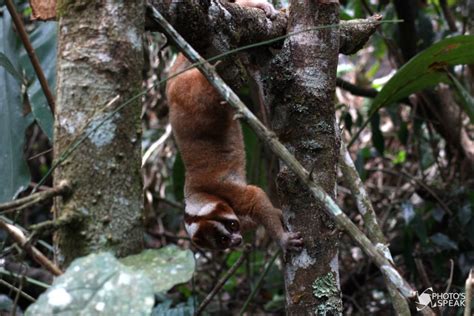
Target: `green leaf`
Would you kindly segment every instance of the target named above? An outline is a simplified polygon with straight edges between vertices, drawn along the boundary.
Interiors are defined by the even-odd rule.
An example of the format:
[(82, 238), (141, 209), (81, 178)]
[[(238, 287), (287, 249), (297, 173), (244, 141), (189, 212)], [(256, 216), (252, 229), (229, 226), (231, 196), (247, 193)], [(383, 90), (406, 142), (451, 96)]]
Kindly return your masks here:
[(394, 158), (392, 162), (396, 165), (399, 164), (403, 164), (406, 160), (407, 154), (405, 150), (400, 150), (397, 154), (395, 158)]
[(449, 77), (454, 85), (456, 89), (461, 100), (460, 104), (462, 108), (469, 117), (471, 121), (472, 124), (474, 124), (474, 99), (458, 80), (451, 74), (449, 74)]
[(411, 59), (401, 68), (397, 72), (385, 85), (373, 101), (369, 113), (369, 117), (355, 134), (348, 144), (348, 148), (353, 144), (374, 114), (384, 107), (394, 103), (399, 100), (405, 98), (411, 94), (435, 85), (441, 82), (449, 82), (446, 70), (448, 67), (460, 64), (470, 64), (474, 63), (474, 35), (462, 35), (445, 39), (438, 42), (418, 54)]
[[(38, 24), (33, 32), (29, 36), (31, 43), (40, 62), (41, 67), (47, 80), (50, 91), (54, 94), (56, 81), (57, 22), (50, 21), (48, 22), (42, 22)], [(27, 90), (28, 95), (34, 117), (43, 131), (52, 142), (53, 134), (54, 119), (50, 109), (46, 98), (30, 60), (24, 48), (20, 57), (21, 66), (25, 69), (27, 76), (31, 82)]]
[(154, 295), (151, 281), (143, 274), (124, 266), (110, 253), (100, 253), (81, 258), (75, 260), (63, 275), (55, 279), (52, 286), (40, 296), (38, 300), (28, 308), (25, 315), (107, 315), (114, 316), (125, 315), (150, 315), (154, 302)]
[(370, 110), (371, 114), (377, 111), (381, 108), (389, 105), (416, 92), (434, 85), (441, 82), (449, 82), (445, 69), (449, 66), (474, 63), (474, 35), (462, 35), (439, 41), (415, 56), (410, 60), (401, 68), (397, 72), (386, 84), (374, 100)]
[[(30, 181), (30, 176), (28, 168), (24, 158), (25, 129), (28, 127), (28, 123), (22, 113), (21, 82), (3, 67), (0, 67), (0, 176), (0, 202), (5, 202), (14, 198), (27, 187)], [(12, 28), (11, 18), (8, 12), (4, 10), (2, 19), (0, 19), (0, 49), (14, 69), (18, 69), (18, 63), (19, 47), (18, 42)]]
[(22, 81), (22, 78), (15, 68), (12, 63), (6, 55), (1, 52), (0, 53), (0, 66), (1, 66), (10, 74), (14, 77), (20, 82)]
[(458, 250), (458, 245), (446, 235), (441, 233), (437, 233), (430, 237), (430, 238), (432, 242), (443, 250)]
[(184, 283), (190, 280), (195, 270), (195, 262), (193, 253), (189, 250), (182, 250), (172, 244), (164, 248), (158, 249), (149, 249), (144, 251), (139, 254), (120, 259), (121, 263), (127, 266), (131, 269), (138, 272), (143, 273), (153, 281), (154, 292), (166, 292), (177, 284)]

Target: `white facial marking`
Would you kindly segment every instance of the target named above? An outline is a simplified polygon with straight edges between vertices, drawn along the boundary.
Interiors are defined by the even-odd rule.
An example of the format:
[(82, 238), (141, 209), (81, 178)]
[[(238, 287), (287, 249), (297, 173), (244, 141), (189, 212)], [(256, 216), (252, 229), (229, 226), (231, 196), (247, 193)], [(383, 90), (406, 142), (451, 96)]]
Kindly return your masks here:
[(200, 226), (196, 223), (191, 223), (193, 224), (185, 224), (185, 228), (187, 232), (190, 237), (193, 237), (197, 231), (199, 227)]
[(204, 203), (196, 199), (188, 199), (186, 202), (186, 208), (185, 210), (188, 215), (195, 216), (203, 216), (208, 215), (214, 210), (217, 205), (217, 203), (216, 202), (212, 202)]
[(224, 235), (228, 235), (229, 233), (228, 231), (222, 223), (216, 221), (212, 221), (212, 222), (217, 229)]
[(238, 218), (235, 214), (229, 213), (225, 214), (221, 214), (221, 217), (229, 220), (237, 220), (238, 222)]
[(215, 209), (217, 205), (217, 203), (209, 203), (207, 204), (206, 204), (199, 210), (198, 215), (201, 216), (209, 215)]

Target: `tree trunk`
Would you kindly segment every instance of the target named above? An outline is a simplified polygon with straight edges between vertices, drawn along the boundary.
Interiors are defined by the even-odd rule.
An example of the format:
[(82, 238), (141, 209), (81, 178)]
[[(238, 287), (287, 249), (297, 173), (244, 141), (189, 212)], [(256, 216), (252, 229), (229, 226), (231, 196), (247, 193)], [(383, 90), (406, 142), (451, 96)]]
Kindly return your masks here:
[[(143, 244), (143, 234), (141, 222), (142, 194), (140, 167), (141, 155), (140, 98), (107, 120), (106, 116), (110, 114), (120, 105), (141, 91), (142, 51), (142, 35), (144, 28), (144, 2), (102, 1), (62, 1), (58, 3), (59, 31), (59, 43), (57, 67), (57, 104), (54, 148), (57, 161), (61, 161), (66, 150), (86, 134), (84, 141), (56, 170), (54, 176), (56, 185), (63, 179), (69, 180), (73, 187), (72, 196), (55, 202), (55, 218), (66, 215), (81, 214), (83, 218), (63, 228), (55, 235), (56, 257), (61, 266), (67, 266), (74, 258), (98, 251), (111, 251), (120, 256), (140, 251)], [(110, 103), (116, 96), (121, 96), (114, 102)]]
[[(336, 27), (301, 34), (287, 38), (282, 49), (272, 61), (267, 77), (269, 82), (266, 93), (271, 99), (273, 127), (284, 144), (308, 170), (313, 170), (313, 176), (328, 194), (334, 198), (335, 193), (339, 144), (334, 106), (334, 95), (339, 48), (339, 31)], [(308, 191), (285, 166), (281, 166), (278, 178), (279, 194), (284, 214), (285, 225), (293, 231), (300, 231), (304, 237), (305, 248), (301, 253), (289, 254), (286, 259), (285, 272), (287, 315), (304, 315), (312, 313), (327, 315), (342, 315), (342, 305), (339, 281), (338, 260), (338, 234), (334, 222), (325, 214), (323, 205), (316, 203)], [(338, 24), (339, 5), (335, 3), (322, 4), (317, 1), (301, 1), (293, 0), (290, 7), (288, 33), (313, 28), (319, 25)]]

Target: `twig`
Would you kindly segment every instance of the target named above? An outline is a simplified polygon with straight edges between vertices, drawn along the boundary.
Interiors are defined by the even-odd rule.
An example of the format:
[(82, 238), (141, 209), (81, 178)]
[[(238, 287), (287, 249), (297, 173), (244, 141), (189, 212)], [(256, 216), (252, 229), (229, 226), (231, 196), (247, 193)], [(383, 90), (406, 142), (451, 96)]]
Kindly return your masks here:
[(3, 214), (17, 210), (23, 209), (30, 206), (38, 203), (52, 198), (56, 196), (64, 194), (70, 190), (70, 188), (67, 181), (63, 181), (56, 187), (52, 188), (36, 193), (30, 195), (13, 201), (0, 204), (0, 211), (4, 211), (1, 213)]
[(85, 215), (81, 213), (77, 212), (69, 212), (71, 213), (64, 214), (57, 218), (57, 219), (45, 221), (38, 224), (32, 225), (29, 227), (33, 232), (29, 239), (32, 239), (33, 235), (37, 236), (38, 235), (42, 235), (46, 233), (52, 232), (72, 223), (77, 221), (85, 217)]
[(379, 92), (375, 89), (369, 88), (363, 88), (355, 85), (343, 79), (338, 77), (337, 79), (336, 77), (336, 86), (337, 86), (342, 89), (347, 91), (356, 96), (368, 97), (369, 98), (375, 98)]
[(15, 7), (12, 0), (6, 0), (5, 3), (16, 27), (21, 40), (26, 50), (39, 81), (48, 103), (52, 113), (54, 114), (55, 110), (55, 101), (53, 96), (50, 90), (45, 76), (38, 59), (32, 46), (29, 40), (28, 35), (23, 24), (20, 17), (16, 11)]
[(251, 246), (247, 244), (244, 246), (244, 250), (242, 254), (239, 258), (233, 265), (226, 273), (218, 282), (212, 290), (206, 297), (199, 306), (195, 314), (196, 315), (200, 315), (204, 310), (206, 306), (210, 303), (213, 298), (219, 291), (224, 285), (227, 281), (236, 271), (239, 268), (250, 251), (251, 247)]
[(13, 306), (11, 312), (12, 315), (16, 315), (17, 314), (16, 312), (18, 304), (18, 301), (20, 297), (20, 295), (23, 291), (24, 280), (25, 280), (24, 276), (22, 276), (19, 281), (19, 286), (17, 289), (17, 290), (13, 304)]
[(439, 3), (441, 7), (443, 14), (448, 24), (450, 32), (457, 32), (457, 27), (455, 21), (455, 19), (451, 11), (448, 6), (448, 4), (446, 0), (440, 0)]
[(0, 279), (0, 284), (5, 285), (3, 286), (7, 287), (20, 295), (28, 300), (32, 302), (34, 302), (36, 301), (33, 297), (16, 287), (10, 284), (4, 280), (2, 279)]
[(454, 267), (454, 263), (453, 259), (450, 259), (450, 275), (448, 281), (447, 287), (445, 291), (445, 293), (449, 293), (452, 283), (453, 279)]
[(279, 249), (272, 257), (267, 264), (263, 272), (260, 276), (255, 285), (255, 286), (245, 302), (241, 309), (239, 313), (240, 316), (242, 316), (246, 310), (251, 300), (254, 298), (258, 291), (265, 277), (269, 271), (272, 266), (274, 262), (281, 252)]
[(411, 180), (412, 180), (422, 187), (429, 193), (433, 196), (433, 198), (437, 200), (441, 207), (451, 216), (454, 214), (450, 209), (444, 202), (429, 186), (419, 179), (418, 179), (410, 174), (402, 170), (396, 172), (388, 169), (384, 169), (370, 168), (372, 169), (367, 169), (367, 171), (380, 172), (382, 172), (390, 174), (397, 176), (403, 176)]
[(146, 163), (147, 161), (156, 150), (164, 144), (166, 140), (170, 137), (172, 129), (170, 124), (169, 123), (166, 127), (165, 132), (160, 138), (149, 147), (145, 153), (142, 158), (142, 168)]
[[(25, 280), (29, 283), (37, 286), (42, 288), (46, 290), (47, 289), (51, 286), (50, 285), (46, 283), (40, 281), (29, 277), (25, 277)], [(0, 274), (16, 278), (22, 278), (22, 275), (19, 274), (11, 271), (0, 268)]]
[[(369, 238), (377, 247), (381, 254), (387, 258), (391, 262), (393, 262), (392, 256), (385, 237), (377, 221), (377, 217), (373, 206), (356, 169), (353, 161), (347, 149), (345, 142), (341, 140), (340, 155), (340, 166), (345, 182), (348, 186), (356, 203), (358, 209), (364, 220), (364, 226)], [(393, 306), (398, 315), (411, 315), (407, 300), (396, 290), (396, 288), (389, 280), (385, 279), (388, 290), (391, 297)]]
[(192, 62), (197, 62), (201, 63), (199, 69), (225, 101), (236, 110), (236, 112), (242, 115), (244, 119), (255, 132), (257, 136), (265, 142), (270, 148), (298, 177), (307, 187), (316, 199), (324, 205), (329, 216), (338, 224), (340, 228), (346, 231), (375, 263), (382, 272), (397, 288), (406, 298), (413, 298), (416, 292), (398, 272), (393, 266), (391, 262), (381, 255), (374, 245), (342, 211), (337, 205), (332, 198), (323, 191), (319, 185), (312, 181), (309, 177), (309, 172), (303, 167), (277, 138), (274, 133), (269, 131), (242, 102), (238, 97), (212, 68), (171, 26), (155, 8), (149, 6), (155, 22), (159, 23), (168, 36), (172, 39), (187, 58)]
[(0, 220), (0, 228), (6, 231), (18, 245), (30, 255), (34, 260), (53, 274), (53, 275), (58, 276), (64, 273), (53, 263), (35, 247), (29, 244), (27, 239), (21, 230), (14, 226), (6, 223)]
[(465, 283), (465, 303), (464, 316), (471, 316), (471, 311), (472, 293), (472, 289), (474, 282), (474, 269), (471, 269)]

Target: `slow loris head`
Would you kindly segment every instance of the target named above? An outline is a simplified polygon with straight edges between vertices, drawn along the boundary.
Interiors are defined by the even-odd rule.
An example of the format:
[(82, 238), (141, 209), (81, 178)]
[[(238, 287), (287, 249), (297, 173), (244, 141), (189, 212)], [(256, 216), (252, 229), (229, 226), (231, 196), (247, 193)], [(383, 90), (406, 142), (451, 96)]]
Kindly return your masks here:
[(240, 230), (240, 221), (232, 209), (224, 202), (214, 202), (200, 206), (192, 205), (186, 207), (185, 216), (185, 228), (193, 243), (200, 248), (222, 250), (239, 246), (242, 242), (242, 236)]

